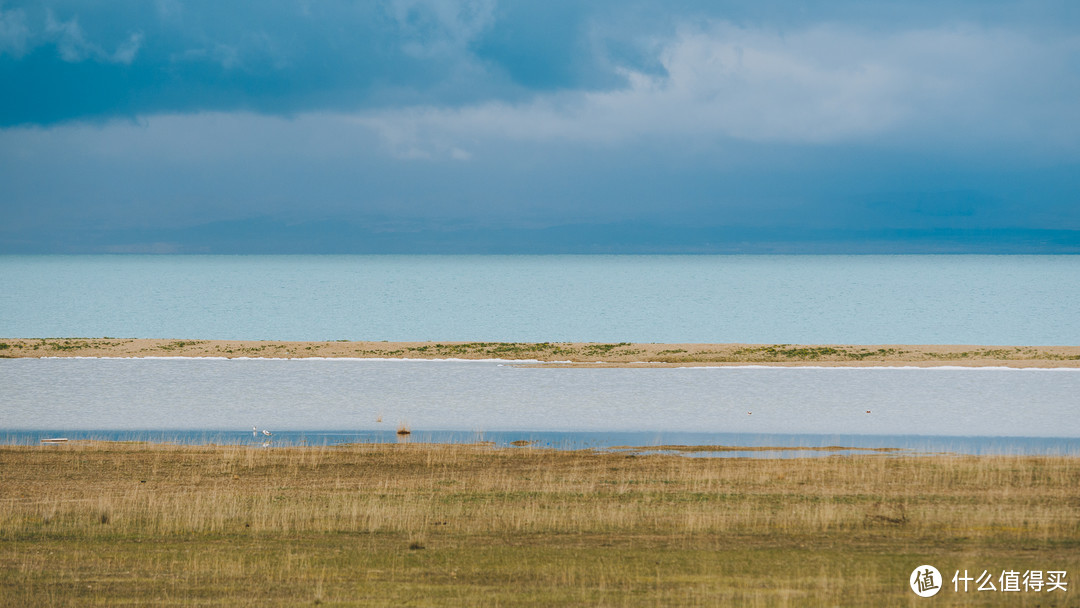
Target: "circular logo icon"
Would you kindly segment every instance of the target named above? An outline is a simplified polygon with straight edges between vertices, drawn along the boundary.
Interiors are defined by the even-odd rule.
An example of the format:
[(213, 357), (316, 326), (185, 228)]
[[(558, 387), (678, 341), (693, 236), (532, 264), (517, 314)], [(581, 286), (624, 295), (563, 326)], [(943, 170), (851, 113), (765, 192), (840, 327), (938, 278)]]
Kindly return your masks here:
[(935, 567), (928, 565), (921, 565), (911, 573), (909, 581), (912, 590), (920, 597), (930, 597), (935, 595), (940, 591), (943, 584), (943, 580), (941, 574)]

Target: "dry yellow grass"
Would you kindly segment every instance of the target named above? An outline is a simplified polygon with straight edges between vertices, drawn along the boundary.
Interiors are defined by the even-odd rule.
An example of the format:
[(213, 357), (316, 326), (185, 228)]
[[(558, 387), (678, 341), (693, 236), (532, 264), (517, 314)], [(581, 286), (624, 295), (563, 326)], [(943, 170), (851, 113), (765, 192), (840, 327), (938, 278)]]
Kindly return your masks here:
[[(954, 569), (1064, 569), (1077, 579), (1080, 566), (1080, 459), (1064, 457), (902, 457), (871, 455), (779, 460), (701, 459), (672, 456), (416, 444), (264, 449), (235, 446), (184, 446), (104, 443), (76, 443), (45, 447), (0, 447), (0, 605), (176, 604), (517, 605), (907, 605), (919, 600), (906, 586), (912, 567), (932, 563), (949, 577)], [(1078, 592), (1064, 594), (967, 594), (966, 601), (1005, 605), (1063, 605)]]

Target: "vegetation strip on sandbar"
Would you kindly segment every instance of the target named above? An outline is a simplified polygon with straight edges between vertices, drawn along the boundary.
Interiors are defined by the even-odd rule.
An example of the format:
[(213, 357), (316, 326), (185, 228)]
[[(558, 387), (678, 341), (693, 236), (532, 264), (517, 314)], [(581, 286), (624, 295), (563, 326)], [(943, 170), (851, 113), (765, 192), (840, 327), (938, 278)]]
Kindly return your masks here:
[(880, 366), (923, 366), (1080, 367), (1080, 346), (873, 345), (707, 344), (524, 342), (388, 342), (339, 340), (318, 342), (88, 338), (50, 338), (24, 339), (2, 338), (0, 342), (0, 358), (101, 357), (350, 358), (456, 359), (496, 359), (538, 363), (547, 366), (570, 366), (587, 364), (591, 366), (648, 367), (751, 365)]

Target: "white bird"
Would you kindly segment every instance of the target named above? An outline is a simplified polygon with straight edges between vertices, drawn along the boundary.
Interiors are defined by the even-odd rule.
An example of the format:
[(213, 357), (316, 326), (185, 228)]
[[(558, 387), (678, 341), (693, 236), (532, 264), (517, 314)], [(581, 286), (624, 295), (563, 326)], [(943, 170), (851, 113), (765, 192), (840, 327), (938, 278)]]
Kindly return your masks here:
[(252, 429), (253, 431), (253, 437), (257, 437), (257, 427), (253, 425)]
[(265, 429), (263, 429), (262, 432), (265, 436), (269, 437), (273, 435), (273, 433)]

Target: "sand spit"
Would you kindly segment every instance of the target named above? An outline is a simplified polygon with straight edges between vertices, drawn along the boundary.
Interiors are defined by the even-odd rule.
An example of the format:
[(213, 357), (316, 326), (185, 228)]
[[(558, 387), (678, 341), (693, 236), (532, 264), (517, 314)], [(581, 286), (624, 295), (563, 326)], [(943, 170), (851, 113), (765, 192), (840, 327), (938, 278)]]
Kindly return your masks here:
[(938, 366), (1044, 368), (1080, 368), (1080, 346), (874, 345), (716, 344), (457, 342), (400, 342), (332, 341), (319, 342), (89, 338), (0, 338), (0, 358), (85, 357), (213, 357), (236, 358), (307, 358), (500, 359), (548, 366), (667, 367), (751, 365), (794, 366)]

